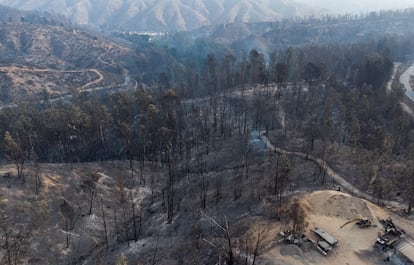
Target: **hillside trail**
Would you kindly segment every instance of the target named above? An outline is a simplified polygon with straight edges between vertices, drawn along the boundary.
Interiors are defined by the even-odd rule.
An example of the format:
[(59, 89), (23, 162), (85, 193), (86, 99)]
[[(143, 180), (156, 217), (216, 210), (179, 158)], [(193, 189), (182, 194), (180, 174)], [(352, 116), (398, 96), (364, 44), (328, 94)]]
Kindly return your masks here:
[[(35, 72), (54, 73), (84, 73), (88, 71), (93, 72), (98, 76), (98, 78), (78, 88), (77, 87), (78, 93), (89, 93), (97, 91), (108, 90), (112, 89), (115, 87), (128, 87), (131, 89), (137, 89), (139, 84), (136, 80), (132, 80), (128, 70), (125, 68), (123, 68), (123, 75), (124, 79), (121, 83), (114, 85), (101, 86), (91, 87), (91, 86), (100, 84), (104, 79), (104, 75), (97, 69), (71, 70), (61, 70), (45, 68), (32, 68), (28, 67), (6, 66), (0, 66), (0, 72), (14, 72), (19, 71), (37, 73)], [(72, 97), (72, 95), (65, 95), (51, 99), (51, 101), (55, 101), (64, 100)], [(11, 104), (0, 105), (0, 110), (7, 108), (13, 108), (19, 105), (15, 103), (9, 103)], [(112, 64), (104, 61), (101, 57), (107, 54), (111, 49), (109, 49), (104, 53), (100, 55), (99, 61), (104, 64), (112, 66)], [(133, 81), (133, 85), (131, 86), (132, 81)]]
[(1, 67), (0, 68), (0, 72), (8, 72), (6, 73), (14, 72), (18, 72), (47, 73), (57, 73), (61, 74), (68, 73), (77, 73), (81, 74), (87, 72), (92, 72), (96, 74), (97, 78), (94, 80), (76, 89), (81, 92), (87, 88), (93, 85), (96, 85), (100, 83), (104, 80), (104, 77), (102, 73), (97, 69), (93, 68), (94, 69), (74, 70), (61, 70), (46, 68), (31, 68), (27, 67), (7, 66), (3, 66)]
[(112, 47), (109, 47), (107, 50), (97, 57), (97, 60), (103, 64), (111, 67), (117, 67), (115, 66), (117, 65), (112, 62), (108, 62), (102, 59), (102, 57), (107, 55), (112, 49)]
[(98, 77), (97, 79), (86, 84), (79, 88), (80, 93), (81, 92), (87, 88), (93, 85), (97, 85), (103, 81), (104, 80), (104, 76), (103, 75), (99, 70), (95, 69), (89, 69), (89, 71), (91, 71), (98, 75)]
[[(94, 87), (92, 88), (88, 88), (88, 86), (90, 86), (95, 83), (99, 83), (101, 81), (96, 80), (87, 84), (86, 83), (78, 93), (90, 93), (99, 91), (114, 90), (122, 88), (133, 89), (137, 89), (139, 84), (136, 80), (132, 80), (134, 81), (133, 86), (130, 86), (132, 81), (128, 71), (129, 70), (125, 69), (123, 75), (125, 80), (121, 83), (113, 85), (101, 86)], [(52, 102), (55, 102), (72, 98), (72, 94), (68, 94), (70, 95), (66, 95), (53, 98), (48, 101)], [(4, 109), (5, 108), (13, 108), (18, 107), (18, 103), (12, 103), (8, 104), (0, 105), (0, 110)], [(42, 103), (43, 101), (44, 100), (40, 100), (37, 102)]]
[(371, 195), (364, 192), (358, 188), (354, 185), (350, 183), (338, 173), (333, 170), (326, 161), (313, 155), (302, 152), (292, 151), (286, 150), (279, 147), (274, 146), (268, 138), (265, 131), (260, 132), (260, 138), (265, 145), (268, 149), (281, 154), (300, 157), (307, 160), (311, 161), (316, 164), (326, 172), (326, 174), (342, 187), (344, 189), (350, 193), (351, 195), (356, 196), (371, 202), (375, 204), (381, 201), (385, 205), (394, 208), (402, 209), (406, 209), (407, 205), (399, 202), (386, 200), (381, 200)]

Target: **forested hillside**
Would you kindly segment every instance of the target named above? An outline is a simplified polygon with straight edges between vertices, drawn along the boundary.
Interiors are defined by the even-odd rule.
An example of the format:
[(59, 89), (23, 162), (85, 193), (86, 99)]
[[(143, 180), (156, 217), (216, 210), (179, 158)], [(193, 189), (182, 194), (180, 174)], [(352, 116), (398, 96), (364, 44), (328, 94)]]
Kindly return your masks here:
[(328, 15), (301, 20), (287, 20), (263, 23), (232, 23), (216, 26), (205, 27), (186, 34), (184, 33), (179, 34), (183, 39), (183, 36), (193, 36), (229, 46), (235, 49), (240, 49), (249, 50), (253, 48), (261, 49), (264, 52), (268, 52), (274, 49), (284, 49), (290, 46), (300, 46), (306, 44), (336, 43), (345, 44), (356, 43), (370, 39), (375, 40), (384, 36), (388, 36), (398, 40), (402, 36), (413, 33), (414, 15), (413, 9), (407, 9), (399, 11), (383, 11), (360, 14), (332, 15)]

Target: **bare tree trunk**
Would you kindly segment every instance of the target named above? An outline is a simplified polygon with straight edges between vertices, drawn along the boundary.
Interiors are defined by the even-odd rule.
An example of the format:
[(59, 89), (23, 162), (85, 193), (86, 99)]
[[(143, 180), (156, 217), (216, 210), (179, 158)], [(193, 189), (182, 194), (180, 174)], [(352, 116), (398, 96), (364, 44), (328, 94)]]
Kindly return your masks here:
[(140, 207), (139, 218), (139, 225), (137, 238), (139, 238), (141, 233), (142, 225), (142, 217), (143, 219), (142, 212), (142, 206)]
[(249, 249), (248, 246), (248, 237), (246, 237), (245, 240), (245, 260), (244, 264), (247, 265), (248, 265), (248, 254), (247, 254)]
[(228, 222), (227, 217), (225, 217), (225, 222), (226, 228), (225, 226), (226, 232), (226, 236), (228, 243), (228, 257), (229, 255), (228, 265), (232, 265), (235, 264), (234, 261), (234, 257), (232, 248), (232, 244), (230, 234), (230, 230)]
[(5, 231), (5, 246), (7, 253), (7, 263), (8, 261), (7, 265), (12, 265), (11, 260), (11, 251), (9, 241), (9, 235), (7, 231)]
[(145, 185), (145, 179), (143, 175), (143, 173), (145, 169), (146, 151), (146, 143), (147, 145), (146, 136), (146, 129), (144, 128), (142, 129), (143, 133), (142, 132), (144, 140), (143, 145), (142, 159), (141, 164), (141, 171), (140, 175), (141, 183), (143, 182), (144, 187)]
[(276, 169), (274, 173), (275, 174), (274, 177), (274, 195), (277, 195), (279, 190), (279, 182), (278, 184), (279, 176), (279, 166), (280, 158), (280, 154), (277, 154), (278, 158), (277, 156)]
[(121, 207), (123, 208), (123, 217), (125, 234), (128, 246), (128, 247), (130, 246), (130, 242), (128, 241), (130, 241), (128, 228), (127, 218), (127, 215), (125, 207)]
[(89, 208), (88, 215), (92, 215), (93, 204), (94, 198), (96, 193), (94, 189), (92, 189), (91, 194)]
[(169, 174), (168, 184), (167, 191), (167, 222), (168, 224), (172, 223), (174, 211), (173, 212), (174, 202), (174, 187), (173, 189), (174, 174), (173, 169), (174, 171), (174, 163), (173, 165), (171, 150), (168, 158)]
[(106, 248), (108, 249), (108, 239), (107, 230), (106, 221), (104, 209), (103, 204), (103, 200), (101, 197), (101, 207), (103, 222), (104, 227), (105, 239)]
[(201, 203), (201, 208), (204, 209), (206, 208), (207, 190), (207, 187), (205, 177), (203, 173), (200, 174), (202, 174), (201, 191), (200, 195)]
[[(14, 265), (19, 265), (19, 258), (21, 249), (21, 245), (22, 243), (19, 239), (19, 242), (15, 242), (15, 246), (16, 244), (15, 248), (17, 249), (15, 249), (14, 258)], [(23, 240), (25, 239), (20, 239)]]
[(69, 248), (70, 240), (69, 222), (70, 221), (66, 218), (65, 217), (65, 222), (66, 238), (66, 248)]
[[(132, 201), (131, 205), (133, 218), (133, 222), (134, 236), (134, 240), (136, 243), (137, 239), (137, 231), (136, 220), (135, 207), (135, 203)], [(133, 198), (132, 199), (133, 201)]]
[(40, 183), (40, 167), (36, 159), (35, 158), (34, 164), (35, 162), (34, 168), (35, 166), (34, 176), (35, 174), (35, 194), (38, 195), (39, 195)]
[(114, 221), (116, 236), (117, 242), (118, 244), (120, 240), (119, 237), (119, 232), (117, 218), (116, 208), (115, 205), (113, 209), (114, 215)]
[(131, 180), (134, 176), (134, 172), (133, 159), (130, 153), (129, 163), (131, 171)]
[(222, 182), (221, 184), (221, 180), (217, 175), (216, 180), (216, 204), (217, 206), (220, 200), (221, 194), (221, 188)]
[(152, 172), (150, 173), (151, 175), (150, 183), (151, 185), (151, 206), (154, 202), (154, 192), (155, 178), (154, 174), (156, 173)]
[(259, 231), (258, 234), (255, 248), (254, 252), (252, 265), (255, 265), (256, 259), (258, 255), (260, 242), (261, 240), (261, 231)]
[(156, 245), (152, 259), (152, 261), (151, 265), (155, 265), (156, 263), (156, 258), (158, 250), (159, 244), (160, 235), (158, 235), (156, 243)]

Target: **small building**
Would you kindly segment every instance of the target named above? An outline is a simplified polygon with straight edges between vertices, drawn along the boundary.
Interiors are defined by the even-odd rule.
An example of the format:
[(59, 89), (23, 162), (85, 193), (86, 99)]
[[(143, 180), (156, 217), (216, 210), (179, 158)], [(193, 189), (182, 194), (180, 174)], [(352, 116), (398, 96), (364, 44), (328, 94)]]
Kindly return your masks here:
[(316, 228), (310, 231), (314, 232), (318, 237), (318, 238), (317, 242), (313, 242), (315, 246), (317, 251), (323, 255), (326, 256), (331, 252), (333, 248), (337, 245), (338, 241), (335, 237), (330, 234), (323, 229), (319, 228)]
[(319, 247), (324, 251), (324, 255), (330, 252), (331, 250), (332, 252), (332, 246), (329, 245), (326, 241), (322, 240), (320, 240), (317, 245)]
[(312, 230), (315, 234), (319, 236), (322, 240), (326, 241), (331, 247), (334, 247), (338, 242), (338, 240), (333, 236), (324, 230), (325, 229), (319, 228), (314, 228), (316, 229)]

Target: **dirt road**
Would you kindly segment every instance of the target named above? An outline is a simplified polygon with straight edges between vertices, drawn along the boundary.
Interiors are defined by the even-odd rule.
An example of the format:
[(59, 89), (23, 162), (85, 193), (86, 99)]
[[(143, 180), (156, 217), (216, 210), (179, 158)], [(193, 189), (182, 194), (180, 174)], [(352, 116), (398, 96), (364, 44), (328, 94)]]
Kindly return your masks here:
[[(274, 146), (265, 134), (265, 132), (260, 132), (260, 138), (263, 142), (267, 148), (271, 150), (281, 154), (297, 156), (311, 161), (320, 166), (326, 173), (330, 177), (344, 189), (349, 192), (354, 196), (356, 196), (365, 199), (374, 203), (378, 203), (379, 199), (372, 196), (362, 191), (350, 183), (346, 180), (339, 174), (332, 169), (327, 162), (319, 158), (318, 158), (311, 154), (307, 154), (302, 152), (298, 152), (290, 151)], [(404, 209), (408, 207), (401, 203), (393, 201), (387, 201), (381, 200), (385, 205), (394, 208)]]
[[(407, 69), (400, 77), (400, 84), (404, 85), (406, 95), (410, 100), (414, 102), (414, 90), (411, 88), (410, 83), (410, 77), (414, 75), (414, 65), (413, 65)], [(414, 111), (407, 103), (403, 102), (400, 102), (401, 106), (404, 112), (405, 112), (414, 118)], [(391, 86), (396, 76), (396, 68), (400, 67), (401, 63), (395, 63), (394, 65), (394, 69), (393, 76), (391, 80), (388, 84), (387, 87), (387, 92), (391, 91), (392, 87), (393, 86)]]
[(410, 83), (411, 76), (414, 76), (414, 65), (412, 65), (401, 75), (400, 79), (400, 83), (404, 85), (406, 91), (406, 95), (413, 101), (414, 101), (414, 91)]

